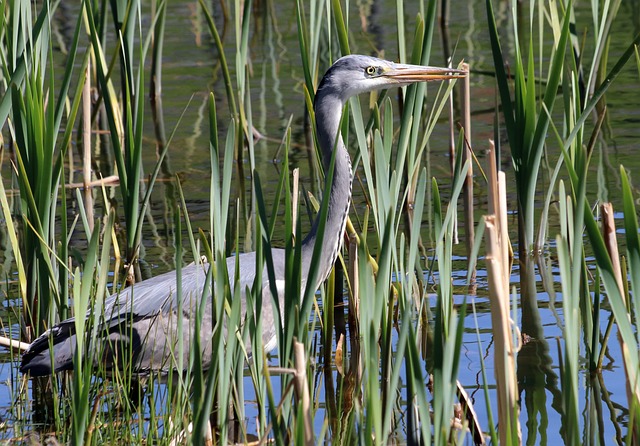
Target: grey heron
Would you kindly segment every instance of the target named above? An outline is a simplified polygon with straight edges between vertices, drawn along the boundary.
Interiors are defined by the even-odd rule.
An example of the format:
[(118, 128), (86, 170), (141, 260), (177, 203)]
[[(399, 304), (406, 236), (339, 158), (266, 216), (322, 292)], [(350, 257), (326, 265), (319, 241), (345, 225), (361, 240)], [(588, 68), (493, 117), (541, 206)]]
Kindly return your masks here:
[[(453, 69), (395, 63), (364, 55), (349, 55), (339, 59), (330, 67), (322, 79), (317, 91), (314, 104), (318, 140), (325, 167), (328, 167), (335, 147), (335, 162), (330, 193), (324, 199), (329, 200), (319, 268), (316, 282), (306, 283), (314, 246), (318, 238), (318, 217), (309, 232), (301, 246), (303, 274), (301, 288), (312, 287), (316, 291), (328, 275), (340, 249), (351, 199), (352, 177), (351, 160), (339, 131), (343, 108), (348, 98), (365, 92), (426, 81), (460, 78), (467, 72)], [(206, 280), (206, 272), (203, 265), (193, 264), (182, 268), (182, 304), (179, 308), (176, 292), (176, 271), (169, 272), (140, 282), (107, 298), (104, 304), (104, 318), (99, 321), (99, 339), (105, 352), (100, 359), (109, 367), (118, 367), (117, 351), (121, 348), (132, 349), (134, 361), (133, 372), (140, 373), (175, 371), (171, 355), (175, 353), (171, 347), (176, 341), (178, 321), (181, 317), (185, 333), (194, 333), (195, 311), (190, 311), (193, 302), (199, 301)], [(59, 323), (37, 338), (23, 355), (20, 370), (33, 376), (48, 375), (54, 372), (73, 369), (73, 357), (76, 346), (75, 333), (75, 322), (73, 318)], [(276, 348), (276, 334), (272, 304), (266, 296), (270, 291), (267, 274), (263, 272), (262, 342), (266, 351)], [(201, 344), (203, 348), (203, 366), (208, 367), (212, 358), (210, 338), (212, 329), (211, 311), (212, 297), (209, 293), (201, 329)], [(244, 253), (239, 256), (239, 285), (242, 290), (252, 286), (256, 271), (255, 253)], [(280, 307), (283, 312), (284, 298), (284, 249), (274, 249), (272, 253)], [(234, 284), (235, 256), (227, 259), (230, 283)], [(184, 364), (188, 364), (189, 348), (185, 348)], [(245, 300), (243, 296), (242, 316), (245, 312)]]

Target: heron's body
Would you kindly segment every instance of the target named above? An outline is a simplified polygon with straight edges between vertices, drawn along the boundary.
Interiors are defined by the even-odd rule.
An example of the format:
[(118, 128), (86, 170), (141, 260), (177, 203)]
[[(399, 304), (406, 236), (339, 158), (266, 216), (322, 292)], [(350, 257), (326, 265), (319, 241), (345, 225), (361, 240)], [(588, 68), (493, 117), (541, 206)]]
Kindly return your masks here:
[[(210, 337), (212, 332), (211, 308), (212, 300), (211, 290), (204, 290), (206, 279), (205, 265), (193, 264), (182, 268), (182, 304), (177, 301), (175, 271), (148, 279), (109, 297), (105, 302), (104, 317), (99, 328), (101, 346), (91, 346), (103, 352), (99, 359), (106, 368), (119, 366), (115, 351), (132, 352), (135, 373), (175, 371), (176, 358), (179, 342), (183, 342), (184, 362), (186, 368), (195, 322), (195, 309), (206, 292), (204, 316), (200, 332), (204, 367), (208, 367), (212, 358)], [(351, 198), (352, 172), (350, 158), (339, 132), (343, 106), (348, 98), (364, 92), (423, 81), (462, 77), (464, 73), (456, 70), (398, 64), (367, 56), (345, 56), (337, 61), (325, 74), (316, 93), (315, 108), (318, 139), (326, 168), (335, 149), (335, 164), (329, 196), (324, 198), (329, 200), (317, 280), (311, 284), (307, 280), (313, 252), (318, 236), (318, 219), (302, 243), (302, 290), (311, 285), (315, 291), (326, 278), (339, 252)], [(71, 370), (76, 343), (74, 318), (60, 323), (35, 340), (22, 358), (21, 370), (34, 376), (47, 375), (54, 371)], [(271, 300), (266, 296), (270, 291), (267, 272), (263, 271), (262, 341), (266, 351), (276, 347), (275, 321)], [(255, 252), (239, 255), (239, 282), (242, 292), (242, 317), (246, 313), (244, 291), (253, 285), (256, 266)], [(284, 251), (275, 248), (272, 252), (279, 306), (282, 312), (284, 301)], [(234, 284), (235, 256), (227, 259), (230, 283)], [(182, 339), (177, 338), (180, 318), (183, 332)], [(48, 350), (53, 344), (53, 356)]]

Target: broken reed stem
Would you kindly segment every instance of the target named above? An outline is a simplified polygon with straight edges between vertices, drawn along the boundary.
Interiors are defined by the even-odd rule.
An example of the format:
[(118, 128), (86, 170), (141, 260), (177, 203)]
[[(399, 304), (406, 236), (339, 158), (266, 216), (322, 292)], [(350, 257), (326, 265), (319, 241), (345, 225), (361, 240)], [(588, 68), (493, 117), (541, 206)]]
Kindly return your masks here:
[[(628, 309), (628, 295), (625, 288), (617, 242), (613, 205), (608, 202), (601, 205), (601, 212), (603, 237), (607, 251), (611, 260), (617, 284), (621, 295), (627, 304)], [(627, 376), (626, 383), (626, 389), (627, 397), (630, 407), (633, 407), (634, 401), (640, 401), (640, 384), (637, 382), (639, 378), (638, 372), (631, 370), (627, 360), (627, 355), (623, 353), (630, 347), (625, 344), (619, 331), (618, 332), (618, 341), (621, 348), (625, 372)], [(640, 434), (636, 429), (631, 428), (631, 436), (633, 439), (633, 444), (637, 444), (637, 441)], [(640, 416), (637, 412), (634, 417)], [(633, 426), (637, 426), (637, 421)]]
[(491, 312), (493, 338), (495, 349), (495, 375), (497, 388), (500, 444), (509, 444), (510, 432), (515, 428), (514, 423), (518, 423), (517, 410), (517, 384), (515, 370), (515, 353), (511, 329), (509, 289), (504, 286), (505, 282), (501, 242), (495, 215), (485, 216), (487, 248), (486, 258)]
[(314, 439), (309, 389), (307, 383), (305, 345), (294, 338), (293, 345), (294, 349), (295, 365), (296, 371), (294, 377), (295, 387), (298, 403), (301, 407), (304, 425), (304, 444), (307, 446), (314, 446)]
[(510, 286), (509, 279), (510, 275), (512, 254), (507, 225), (506, 177), (504, 171), (498, 171), (495, 156), (495, 146), (493, 141), (489, 139), (489, 148), (487, 152), (487, 159), (489, 160), (488, 179), (488, 194), (489, 198), (488, 202), (489, 214), (497, 217), (495, 221), (499, 236), (500, 235), (503, 264), (503, 276), (504, 282), (503, 286), (507, 288), (507, 295)]
[[(65, 184), (65, 188), (70, 189), (75, 189), (79, 188), (90, 189), (96, 187), (112, 186), (116, 186), (120, 184), (119, 175), (111, 175), (106, 177), (93, 180), (87, 183), (76, 183), (72, 182)], [(73, 151), (69, 151), (70, 153)]]
[[(456, 159), (456, 149), (454, 123), (454, 99), (453, 94), (450, 94), (448, 98), (449, 129), (449, 155), (451, 176), (453, 177), (455, 171)], [(454, 244), (459, 244), (458, 233), (458, 212), (454, 211), (453, 217), (454, 221), (452, 225), (452, 239)]]
[(625, 290), (621, 268), (619, 252), (617, 245), (617, 241), (613, 207), (611, 203), (608, 202), (601, 204), (601, 211), (603, 230), (603, 236), (606, 247), (607, 250), (611, 259), (617, 284), (622, 296), (626, 298), (625, 294)]
[[(475, 236), (474, 222), (475, 224), (474, 211), (473, 165), (471, 149), (470, 145), (471, 141), (471, 117), (470, 94), (470, 81), (469, 76), (465, 76), (461, 81), (463, 93), (462, 98), (462, 123), (464, 131), (463, 164), (469, 161), (469, 166), (466, 176), (464, 186), (464, 212), (465, 240), (468, 265), (471, 264), (471, 258)], [(474, 268), (470, 276), (471, 283), (475, 282), (476, 272)], [(469, 64), (463, 63), (461, 68), (469, 73)]]
[(512, 254), (507, 225), (507, 203), (506, 198), (507, 194), (506, 189), (506, 174), (502, 171), (498, 171), (498, 190), (499, 194), (497, 219), (501, 243), (504, 286), (507, 291), (509, 291), (510, 283), (510, 275), (512, 263)]
[(497, 388), (500, 444), (510, 444), (516, 434), (521, 444), (521, 432), (519, 423), (517, 399), (517, 384), (515, 362), (515, 352), (510, 313), (510, 304), (509, 281), (510, 265), (506, 219), (506, 189), (504, 172), (497, 172), (493, 141), (490, 146), (488, 151), (489, 167), (488, 171), (489, 189), (489, 209), (490, 215), (485, 216), (487, 253), (486, 257), (492, 325), (493, 339), (495, 347), (495, 375)]
[(9, 338), (8, 337), (0, 336), (0, 346), (6, 347), (17, 351), (21, 353), (25, 351), (29, 348), (30, 344)]

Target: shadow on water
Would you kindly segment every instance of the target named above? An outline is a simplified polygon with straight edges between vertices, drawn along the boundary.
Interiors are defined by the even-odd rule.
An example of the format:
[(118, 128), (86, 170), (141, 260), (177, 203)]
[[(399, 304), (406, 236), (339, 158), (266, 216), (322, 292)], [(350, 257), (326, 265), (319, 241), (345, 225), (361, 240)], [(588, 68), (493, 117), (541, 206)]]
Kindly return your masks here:
[(526, 412), (526, 425), (528, 433), (525, 444), (547, 444), (547, 432), (549, 416), (547, 404), (548, 392), (552, 397), (551, 406), (562, 415), (562, 408), (561, 396), (558, 387), (558, 377), (553, 370), (553, 361), (549, 351), (550, 347), (545, 335), (542, 320), (538, 306), (538, 294), (536, 276), (536, 263), (534, 258), (525, 254), (520, 263), (521, 292), (520, 296), (521, 314), (521, 337), (526, 340), (517, 355), (517, 377), (519, 385), (521, 410)]

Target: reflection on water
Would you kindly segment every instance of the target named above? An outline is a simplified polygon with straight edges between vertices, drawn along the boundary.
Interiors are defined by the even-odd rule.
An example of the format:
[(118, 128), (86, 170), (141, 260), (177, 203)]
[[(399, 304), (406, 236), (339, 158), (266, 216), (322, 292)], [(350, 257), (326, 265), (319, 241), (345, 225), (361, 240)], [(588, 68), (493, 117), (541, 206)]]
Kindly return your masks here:
[[(176, 130), (152, 198), (143, 236), (143, 277), (155, 275), (173, 268), (173, 218), (177, 194), (175, 180), (179, 177), (193, 228), (209, 228), (209, 156), (207, 106), (208, 93), (214, 91), (219, 115), (219, 135), (227, 135), (228, 107), (218, 57), (196, 6), (168, 3), (161, 95), (151, 100), (151, 116), (147, 117), (145, 172), (150, 172), (169, 135)], [(292, 127), (293, 149), (289, 156), (292, 167), (299, 167), (303, 187), (320, 196), (320, 176), (315, 172), (303, 92), (303, 80), (295, 21), (289, 2), (265, 2), (255, 7), (254, 30), (249, 45), (251, 57), (251, 107), (254, 126), (261, 136), (255, 139), (255, 167), (260, 175), (268, 204), (282, 167), (278, 148), (287, 128)], [(562, 296), (554, 291), (559, 279), (557, 265), (552, 259), (537, 266), (530, 258), (514, 272), (512, 284), (521, 284), (517, 323), (526, 339), (517, 357), (523, 437), (526, 444), (560, 444), (562, 437), (563, 413), (559, 382), (559, 352), (562, 347)], [(487, 139), (494, 137), (493, 125), (495, 97), (492, 60), (485, 23), (484, 0), (453, 5), (448, 12), (448, 33), (435, 40), (431, 60), (434, 65), (445, 65), (442, 55), (449, 56), (455, 45), (454, 62), (463, 59), (471, 65), (473, 144), (481, 159)], [(329, 413), (333, 435), (355, 435), (349, 419), (337, 419), (335, 413), (349, 417), (361, 369), (353, 321), (346, 320), (346, 296), (342, 302), (342, 271), (337, 271), (336, 280), (335, 338), (318, 342), (322, 347), (317, 356), (316, 394), (325, 398), (317, 404)], [(637, 85), (637, 74), (630, 65), (612, 87), (607, 98), (609, 113), (605, 136), (597, 147), (604, 187), (597, 188), (598, 198), (615, 201), (618, 195), (616, 167), (621, 163), (634, 172), (640, 167), (637, 155), (640, 91)], [(611, 341), (601, 376), (589, 374), (587, 366), (581, 372), (581, 406), (584, 411), (584, 443), (604, 443), (626, 431), (624, 375), (618, 343)], [(488, 370), (490, 404), (496, 412), (490, 320), (484, 272), (478, 271), (477, 294), (467, 297), (467, 303), (474, 306), (467, 313), (459, 379), (471, 397), (483, 428), (489, 425), (480, 366), (481, 358)], [(352, 52), (368, 53), (382, 49), (385, 58), (397, 59), (395, 15), (381, 12), (396, 8), (386, 0), (370, 3), (365, 22), (357, 23), (361, 9), (352, 11)], [(240, 155), (233, 177), (238, 209), (230, 210), (243, 216), (245, 241), (240, 251), (255, 249), (250, 244), (252, 206), (248, 173), (252, 161)], [(435, 129), (427, 151), (429, 174), (446, 183), (449, 175), (448, 137), (446, 127)], [(609, 59), (614, 60), (625, 50), (615, 44), (629, 41), (637, 27), (637, 14), (630, 14), (634, 27), (623, 18), (614, 23)], [(6, 353), (0, 366), (0, 383), (8, 383), (16, 369)], [(101, 151), (97, 166), (107, 176), (114, 163), (107, 150)], [(502, 25), (509, 26), (508, 2), (498, 2), (496, 14)], [(334, 353), (342, 337), (344, 375), (336, 372)], [(484, 185), (480, 181), (476, 190), (477, 217), (485, 210)], [(10, 387), (0, 384), (0, 409), (11, 406)], [(356, 179), (353, 206), (360, 212), (366, 204)], [(589, 30), (590, 14), (575, 11), (579, 25)], [(457, 290), (464, 290), (466, 272), (452, 279)], [(229, 32), (225, 38), (231, 61), (235, 45)], [(61, 40), (69, 40), (69, 30), (60, 21)], [(419, 12), (407, 1), (404, 12), (409, 17)], [(610, 312), (602, 308), (601, 324), (603, 332)], [(323, 71), (329, 63), (328, 48), (318, 70)], [(8, 321), (7, 302), (1, 316), (6, 327)], [(308, 231), (310, 218), (302, 218), (303, 232)], [(510, 190), (510, 209), (515, 209), (514, 190)], [(501, 154), (509, 176), (508, 153)], [(252, 410), (249, 406), (245, 412), (251, 426)], [(251, 400), (249, 381), (245, 386), (247, 400)], [(600, 414), (600, 423), (595, 424), (593, 413)], [(466, 296), (458, 295), (455, 300), (460, 305)], [(121, 196), (110, 188), (111, 199)], [(2, 272), (10, 271), (10, 265), (2, 264)]]

